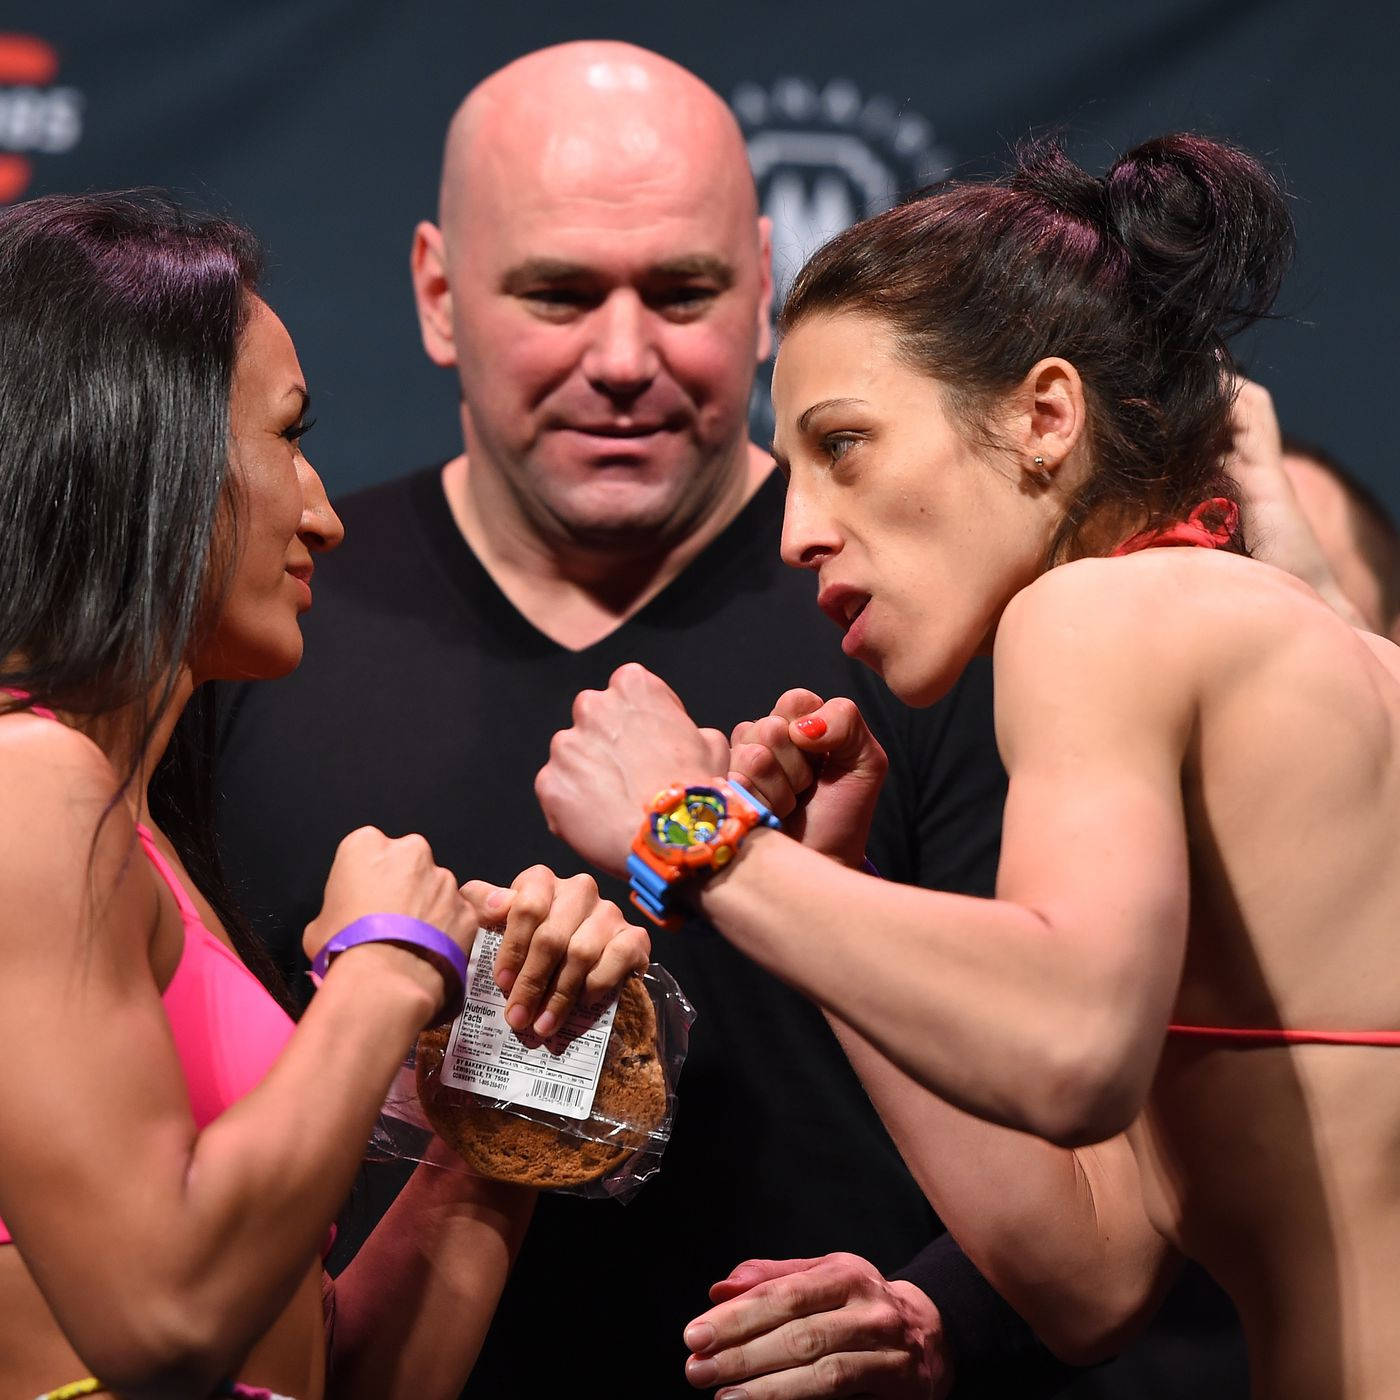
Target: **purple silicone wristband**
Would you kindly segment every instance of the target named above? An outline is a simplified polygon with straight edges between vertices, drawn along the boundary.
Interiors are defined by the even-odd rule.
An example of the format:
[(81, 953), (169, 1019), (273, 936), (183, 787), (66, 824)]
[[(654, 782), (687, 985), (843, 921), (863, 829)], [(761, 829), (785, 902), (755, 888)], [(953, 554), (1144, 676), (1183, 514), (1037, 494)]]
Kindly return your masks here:
[(441, 960), (455, 979), (455, 985), (448, 979), (447, 995), (437, 1021), (454, 1019), (463, 1006), (467, 979), (468, 957), (461, 947), (436, 927), (410, 916), (388, 913), (375, 913), (357, 919), (338, 932), (319, 950), (312, 963), (312, 972), (318, 977), (324, 977), (333, 959), (351, 947), (370, 942), (386, 942), (420, 954), (429, 954), (429, 960)]

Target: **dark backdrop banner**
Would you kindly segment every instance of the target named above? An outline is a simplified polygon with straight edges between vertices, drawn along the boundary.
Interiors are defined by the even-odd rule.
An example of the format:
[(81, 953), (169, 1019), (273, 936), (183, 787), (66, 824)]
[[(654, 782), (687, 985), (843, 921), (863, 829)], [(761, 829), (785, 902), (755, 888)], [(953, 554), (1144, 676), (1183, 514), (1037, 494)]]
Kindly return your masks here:
[[(744, 126), (764, 205), (775, 221), (780, 285), (823, 236), (944, 173), (994, 170), (1016, 138), (1034, 128), (1063, 127), (1076, 157), (1100, 172), (1118, 151), (1148, 136), (1183, 127), (1229, 138), (1271, 159), (1293, 193), (1301, 248), (1277, 321), (1255, 332), (1244, 350), (1249, 371), (1272, 389), (1287, 427), (1331, 449), (1400, 511), (1400, 476), (1379, 422), (1397, 359), (1395, 249), (1400, 201), (1393, 129), (1400, 11), (1355, 0), (1155, 0), (1057, 5), (1031, 0), (955, 5), (867, 0), (714, 0), (688, 7), (646, 0), (537, 0), (525, 5), (438, 0), (243, 0), (233, 3), (6, 0), (0, 6), (0, 202), (51, 191), (157, 184), (251, 224), (270, 251), (268, 294), (296, 337), (321, 417), (311, 452), (334, 495), (455, 453), (460, 442), (453, 382), (422, 357), (406, 271), (412, 226), (435, 212), (437, 168), (445, 122), (468, 87), (497, 66), (534, 47), (576, 37), (624, 38), (659, 50), (693, 69), (729, 99)], [(755, 397), (755, 433), (767, 440), (766, 390)]]

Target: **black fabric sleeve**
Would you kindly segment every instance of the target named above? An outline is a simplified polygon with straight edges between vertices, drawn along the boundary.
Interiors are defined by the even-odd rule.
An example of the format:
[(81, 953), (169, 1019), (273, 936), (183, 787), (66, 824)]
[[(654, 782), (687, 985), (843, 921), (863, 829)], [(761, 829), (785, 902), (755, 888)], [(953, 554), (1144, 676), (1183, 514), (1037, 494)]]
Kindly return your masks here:
[(1055, 1395), (1080, 1372), (1056, 1359), (1038, 1340), (1026, 1322), (1001, 1298), (949, 1235), (944, 1232), (892, 1277), (912, 1282), (932, 1299), (941, 1314), (948, 1349), (954, 1365), (953, 1400), (1034, 1400)]

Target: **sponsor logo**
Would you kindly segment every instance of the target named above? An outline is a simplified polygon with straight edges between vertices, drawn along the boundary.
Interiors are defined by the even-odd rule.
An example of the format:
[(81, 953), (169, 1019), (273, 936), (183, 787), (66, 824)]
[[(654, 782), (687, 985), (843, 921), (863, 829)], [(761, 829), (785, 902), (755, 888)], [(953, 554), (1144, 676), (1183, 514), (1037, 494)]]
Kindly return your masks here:
[(0, 32), (0, 205), (19, 199), (32, 183), (34, 157), (63, 153), (75, 147), (82, 134), (83, 95), (74, 88), (55, 85), (60, 61), (54, 46), (35, 36)]
[[(775, 302), (779, 304), (804, 260), (827, 239), (860, 219), (879, 213), (916, 189), (946, 177), (952, 166), (952, 154), (937, 142), (931, 122), (925, 116), (881, 94), (864, 94), (852, 80), (837, 77), (821, 86), (803, 77), (782, 77), (766, 88), (753, 82), (738, 86), (730, 100), (744, 132), (762, 211), (772, 220)], [(767, 373), (761, 373), (751, 408), (751, 427), (758, 442), (768, 442), (772, 425)]]

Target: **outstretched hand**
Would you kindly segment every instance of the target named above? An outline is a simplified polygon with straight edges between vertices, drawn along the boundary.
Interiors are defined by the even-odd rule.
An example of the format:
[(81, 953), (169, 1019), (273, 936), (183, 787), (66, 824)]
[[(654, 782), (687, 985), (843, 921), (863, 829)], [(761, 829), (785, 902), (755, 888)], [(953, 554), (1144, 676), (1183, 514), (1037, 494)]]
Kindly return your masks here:
[(730, 744), (718, 730), (697, 728), (673, 690), (639, 664), (629, 663), (613, 673), (606, 691), (581, 691), (573, 703), (573, 726), (554, 735), (548, 762), (536, 777), (535, 790), (551, 830), (594, 866), (622, 876), (631, 842), (641, 824), (644, 808), (661, 789), (673, 783), (710, 783), (729, 769)]
[(741, 1384), (746, 1400), (812, 1400), (816, 1397), (868, 1396), (886, 1400), (942, 1400), (951, 1386), (951, 1371), (944, 1351), (941, 1319), (933, 1302), (912, 1283), (886, 1281), (869, 1262), (851, 1254), (837, 1253), (814, 1259), (749, 1260), (709, 1289), (716, 1306), (690, 1322), (683, 1335), (692, 1352), (686, 1363), (686, 1378), (697, 1388), (721, 1386), (717, 1400), (724, 1400), (727, 1387)]
[(461, 894), (483, 925), (504, 925), (494, 967), (494, 981), (507, 1000), (504, 1019), (518, 1034), (528, 1027), (541, 1038), (554, 1034), (578, 1003), (598, 1003), (617, 991), (627, 976), (647, 970), (651, 943), (645, 930), (628, 922), (619, 906), (601, 897), (591, 875), (557, 876), (546, 866), (536, 865), (519, 874), (508, 889), (474, 880), (461, 887)]
[(731, 737), (729, 776), (746, 786), (784, 820), (784, 831), (804, 844), (856, 868), (863, 863), (876, 802), (888, 768), (888, 759), (853, 702), (841, 697), (824, 702), (811, 691), (796, 689), (783, 693), (769, 716), (736, 726)]

